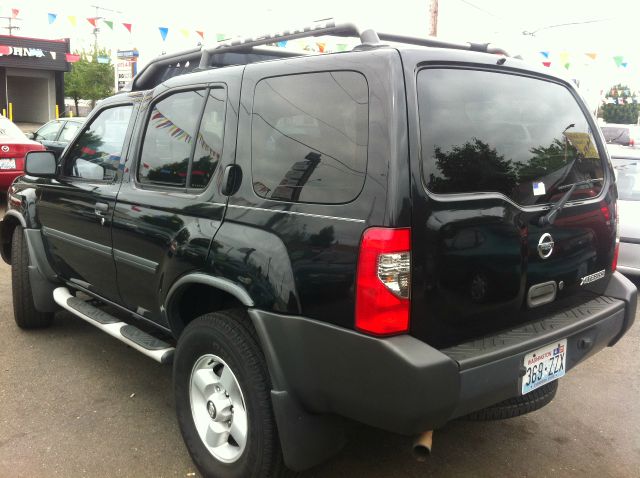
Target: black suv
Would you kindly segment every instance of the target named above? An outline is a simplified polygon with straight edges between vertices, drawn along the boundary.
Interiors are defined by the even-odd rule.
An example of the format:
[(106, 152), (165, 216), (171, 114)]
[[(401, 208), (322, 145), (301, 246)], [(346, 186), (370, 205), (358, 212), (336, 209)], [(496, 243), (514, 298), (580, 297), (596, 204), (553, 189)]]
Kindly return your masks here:
[[(157, 59), (135, 77), (130, 91), (103, 101), (56, 162), (50, 152), (29, 152), (25, 175), (12, 185), (1, 230), (2, 256), (12, 267), (15, 321), (22, 328), (46, 327), (61, 307), (162, 363), (173, 362), (177, 417), (190, 455), (207, 477), (272, 476), (285, 469), (302, 470), (320, 462), (342, 447), (344, 423), (353, 420), (398, 433), (418, 435), (416, 452), (429, 452), (431, 431), (458, 417), (506, 418), (539, 408), (554, 397), (559, 377), (601, 349), (615, 344), (633, 324), (637, 289), (615, 270), (617, 253), (616, 185), (601, 133), (571, 84), (486, 45), (449, 43), (358, 30), (354, 25), (329, 23), (264, 37), (230, 42)], [(278, 41), (317, 35), (351, 36), (362, 40), (352, 51), (306, 56), (268, 46)]]

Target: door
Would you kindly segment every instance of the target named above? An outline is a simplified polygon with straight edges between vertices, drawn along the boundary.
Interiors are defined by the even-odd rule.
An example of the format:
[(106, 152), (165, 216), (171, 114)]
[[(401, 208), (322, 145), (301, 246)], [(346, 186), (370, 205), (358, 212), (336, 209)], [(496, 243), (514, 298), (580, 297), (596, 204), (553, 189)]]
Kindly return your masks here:
[(210, 244), (222, 220), (227, 199), (219, 192), (224, 166), (234, 161), (240, 76), (242, 71), (230, 72), (214, 71), (210, 75), (221, 82), (165, 90), (153, 98), (141, 111), (134, 159), (125, 165), (125, 174), (122, 187), (118, 195), (113, 226), (113, 246), (122, 301), (128, 308), (146, 318), (167, 326), (166, 318), (161, 313), (163, 300), (171, 286), (180, 276), (204, 267)]
[(133, 109), (132, 104), (119, 104), (105, 108), (95, 114), (61, 160), (58, 178), (41, 187), (41, 197), (38, 203), (40, 221), (54, 267), (61, 277), (111, 300), (118, 300), (115, 265), (112, 254), (111, 233), (111, 220), (121, 177), (121, 159), (127, 143)]

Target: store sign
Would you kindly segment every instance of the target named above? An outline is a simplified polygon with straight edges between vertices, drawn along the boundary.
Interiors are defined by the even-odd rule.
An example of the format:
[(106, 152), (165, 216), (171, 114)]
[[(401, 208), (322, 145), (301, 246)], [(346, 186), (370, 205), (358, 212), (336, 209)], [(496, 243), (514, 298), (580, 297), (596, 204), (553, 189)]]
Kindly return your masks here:
[(133, 80), (134, 64), (136, 62), (123, 60), (118, 60), (116, 67), (117, 83), (118, 91), (121, 91), (127, 84)]
[(29, 57), (38, 58), (49, 57), (55, 60), (57, 55), (56, 52), (44, 50), (39, 48), (31, 48), (15, 46), (0, 45), (0, 56), (8, 56)]

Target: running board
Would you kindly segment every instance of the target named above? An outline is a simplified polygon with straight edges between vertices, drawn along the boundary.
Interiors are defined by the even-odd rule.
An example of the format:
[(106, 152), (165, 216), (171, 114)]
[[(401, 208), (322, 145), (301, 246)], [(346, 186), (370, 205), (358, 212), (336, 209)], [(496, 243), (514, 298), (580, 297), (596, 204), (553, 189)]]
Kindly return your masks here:
[(95, 307), (89, 303), (73, 296), (66, 287), (58, 287), (53, 292), (54, 301), (65, 309), (140, 352), (162, 364), (171, 363), (175, 349), (165, 342), (131, 325), (121, 321), (117, 318)]

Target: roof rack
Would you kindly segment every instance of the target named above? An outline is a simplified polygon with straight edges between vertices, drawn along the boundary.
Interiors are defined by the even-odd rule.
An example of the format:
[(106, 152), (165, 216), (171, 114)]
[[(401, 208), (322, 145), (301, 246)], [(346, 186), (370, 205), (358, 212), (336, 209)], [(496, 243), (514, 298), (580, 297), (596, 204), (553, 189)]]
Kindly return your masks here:
[(281, 41), (320, 36), (327, 36), (359, 38), (361, 43), (358, 48), (372, 48), (384, 46), (383, 41), (432, 47), (476, 51), (507, 55), (506, 51), (488, 44), (464, 43), (456, 43), (444, 41), (431, 37), (423, 38), (377, 32), (371, 29), (362, 29), (353, 23), (337, 23), (330, 18), (298, 29), (286, 30), (256, 37), (242, 38), (220, 42), (211, 46), (204, 46), (158, 57), (145, 66), (133, 79), (130, 91), (151, 89), (171, 77), (185, 74), (190, 72), (280, 58), (303, 55), (299, 53), (279, 48), (268, 48), (269, 46)]

